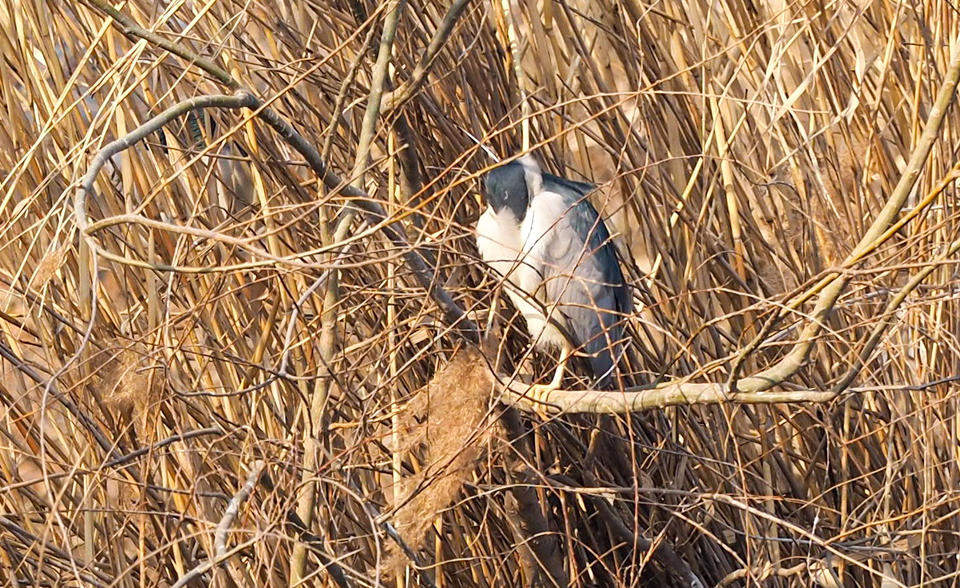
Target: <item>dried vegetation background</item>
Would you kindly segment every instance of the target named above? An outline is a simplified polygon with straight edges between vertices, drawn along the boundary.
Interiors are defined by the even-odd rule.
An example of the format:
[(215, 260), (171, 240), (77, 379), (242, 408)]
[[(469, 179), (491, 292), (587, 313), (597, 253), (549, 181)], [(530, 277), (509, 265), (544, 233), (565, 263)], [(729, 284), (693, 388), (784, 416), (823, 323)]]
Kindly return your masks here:
[[(491, 397), (491, 377), (403, 262), (405, 251), (360, 217), (334, 231), (352, 200), (325, 186), (280, 135), (246, 109), (212, 108), (182, 116), (106, 164), (86, 205), (90, 221), (129, 215), (94, 227), (93, 240), (112, 260), (79, 239), (72, 199), (97, 150), (184, 99), (234, 90), (198, 66), (159, 47), (158, 38), (212, 61), (272, 107), (327, 158), (331, 168), (379, 201), (433, 265), (438, 282), (482, 325), (497, 281), (478, 264), (470, 228), (480, 213), (475, 177), (491, 162), (474, 137), (504, 157), (518, 152), (524, 116), (544, 165), (556, 172), (602, 184), (595, 197), (635, 262), (629, 272), (639, 303), (631, 377), (638, 383), (679, 375), (719, 383), (770, 365), (795, 342), (810, 302), (770, 322), (786, 302), (815, 285), (848, 255), (898, 183), (944, 81), (960, 17), (951, 1), (787, 0), (520, 0), (506, 13), (501, 2), (468, 2), (413, 97), (374, 120), (370, 165), (355, 163), (385, 20), (397, 4), (369, 0), (125, 2), (117, 10), (157, 38), (142, 41), (85, 2), (1, 1), (0, 9), (0, 474), (0, 575), (9, 585), (367, 585), (395, 580), (440, 586), (597, 585), (904, 586), (957, 584), (960, 519), (960, 420), (955, 377), (960, 368), (955, 171), (960, 115), (951, 109), (903, 211), (917, 213), (845, 272), (850, 280), (803, 368), (779, 389), (844, 390), (828, 403), (682, 406), (631, 414), (549, 416), (507, 411)], [(410, 0), (399, 15), (386, 89), (412, 79), (449, 7), (445, 2)], [(509, 306), (499, 305), (499, 371), (513, 372), (529, 345)], [(902, 287), (925, 270), (925, 278), (890, 315), (883, 310)], [(865, 340), (881, 318), (891, 322), (873, 349)], [(843, 378), (865, 349), (866, 365), (851, 383)], [(193, 232), (135, 222), (130, 215), (185, 227)], [(550, 371), (550, 359), (536, 356), (535, 369)], [(758, 333), (764, 342), (741, 357)]]

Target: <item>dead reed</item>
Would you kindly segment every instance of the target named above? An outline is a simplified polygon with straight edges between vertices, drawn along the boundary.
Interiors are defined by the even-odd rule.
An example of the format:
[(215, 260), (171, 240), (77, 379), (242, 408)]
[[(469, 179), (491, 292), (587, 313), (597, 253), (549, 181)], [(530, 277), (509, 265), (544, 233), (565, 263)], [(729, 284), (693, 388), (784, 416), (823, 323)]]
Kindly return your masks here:
[[(398, 582), (440, 586), (576, 585), (927, 586), (960, 584), (960, 415), (960, 309), (958, 167), (960, 108), (941, 109), (959, 47), (960, 12), (948, 1), (626, 0), (195, 2), (0, 0), (0, 468), (0, 577), (9, 585), (376, 585), (398, 569)], [(492, 162), (478, 141), (504, 157), (518, 152), (526, 137), (554, 172), (602, 184), (594, 199), (617, 230), (638, 304), (628, 385), (684, 379), (712, 403), (692, 406), (689, 394), (591, 398), (588, 414), (562, 414), (500, 394), (486, 366), (515, 375), (530, 345), (511, 308), (502, 303), (484, 356), (463, 343), (485, 322), (497, 281), (478, 264), (471, 229), (480, 212), (475, 179)], [(178, 105), (161, 124), (87, 176), (100, 150)], [(786, 362), (797, 367), (772, 389), (750, 376)], [(764, 404), (764, 393), (813, 402)], [(554, 366), (538, 355), (531, 364), (544, 375)]]

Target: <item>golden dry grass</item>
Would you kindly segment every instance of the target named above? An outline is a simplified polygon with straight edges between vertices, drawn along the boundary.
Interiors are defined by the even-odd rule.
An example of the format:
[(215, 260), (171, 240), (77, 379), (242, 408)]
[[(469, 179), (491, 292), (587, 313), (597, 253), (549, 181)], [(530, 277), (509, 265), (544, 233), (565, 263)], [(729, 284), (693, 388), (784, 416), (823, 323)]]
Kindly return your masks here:
[[(233, 89), (153, 42), (131, 40), (99, 10), (82, 2), (0, 0), (0, 429), (0, 576), (11, 585), (171, 585), (205, 564), (197, 585), (334, 585), (333, 560), (350, 586), (375, 585), (398, 550), (384, 529), (395, 522), (426, 572), (417, 575), (407, 553), (405, 580), (445, 586), (508, 586), (548, 582), (534, 558), (550, 550), (572, 585), (685, 585), (684, 565), (708, 585), (940, 586), (960, 584), (960, 419), (956, 377), (960, 372), (958, 255), (943, 257), (960, 230), (954, 168), (960, 136), (960, 110), (950, 110), (905, 209), (918, 214), (845, 274), (851, 278), (808, 361), (782, 388), (833, 389), (856, 360), (889, 299), (922, 270), (937, 265), (899, 307), (851, 387), (829, 404), (683, 406), (628, 415), (526, 416), (505, 433), (492, 424), (503, 406), (433, 379), (462, 344), (380, 228), (353, 222), (344, 236), (331, 231), (350, 200), (326, 188), (282, 138), (247, 110), (208, 109), (167, 126), (104, 166), (86, 209), (92, 221), (129, 213), (198, 230), (193, 235), (126, 222), (99, 227), (95, 243), (127, 264), (92, 255), (74, 225), (72, 198), (96, 151), (181, 100)], [(324, 154), (332, 169), (362, 185), (406, 230), (411, 246), (428, 253), (441, 284), (482, 323), (496, 280), (477, 263), (471, 228), (480, 213), (475, 176), (491, 163), (471, 135), (506, 157), (519, 150), (524, 113), (542, 159), (554, 172), (602, 183), (596, 198), (635, 263), (629, 272), (638, 299), (631, 381), (676, 377), (719, 382), (769, 366), (796, 340), (808, 303), (772, 324), (759, 347), (740, 361), (738, 355), (794, 295), (811, 287), (849, 254), (897, 184), (932, 108), (960, 28), (959, 10), (951, 1), (810, 0), (519, 0), (506, 18), (500, 1), (469, 3), (414, 96), (374, 126), (369, 167), (356, 155), (383, 22), (392, 5), (371, 0), (151, 2), (132, 0), (118, 10), (161, 38), (211, 60), (264, 100)], [(390, 74), (397, 84), (410, 79), (449, 5), (443, 2), (412, 0), (400, 16)], [(448, 391), (439, 420), (441, 444), (405, 453), (402, 432), (428, 391)], [(503, 303), (497, 324), (501, 372), (515, 370), (530, 341)], [(259, 459), (265, 471), (218, 547), (216, 527)], [(393, 494), (398, 476), (429, 492), (406, 510)], [(200, 268), (196, 271), (154, 271), (143, 264)], [(548, 358), (535, 357), (536, 370), (552, 370)], [(529, 525), (538, 515), (547, 526), (540, 535)]]

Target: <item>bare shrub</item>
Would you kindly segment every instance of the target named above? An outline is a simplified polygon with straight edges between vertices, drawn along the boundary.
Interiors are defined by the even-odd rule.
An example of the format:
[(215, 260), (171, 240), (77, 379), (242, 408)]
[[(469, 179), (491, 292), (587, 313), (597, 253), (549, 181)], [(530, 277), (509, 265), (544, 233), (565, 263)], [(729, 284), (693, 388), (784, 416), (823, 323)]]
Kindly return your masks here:
[[(960, 21), (954, 2), (679, 0), (559, 0), (465, 3), (414, 0), (404, 4), (392, 44), (382, 42), (395, 3), (368, 0), (156, 2), (0, 0), (0, 575), (9, 585), (172, 585), (184, 578), (221, 585), (371, 585), (414, 557), (412, 581), (441, 586), (513, 586), (559, 578), (577, 586), (762, 585), (912, 586), (950, 584), (957, 572), (960, 482), (957, 374), (960, 369), (957, 168), (958, 109), (950, 107), (895, 221), (863, 255), (840, 268), (900, 183), (947, 77)], [(493, 162), (479, 143), (504, 158), (520, 151), (525, 127), (547, 170), (601, 185), (592, 200), (612, 221), (638, 304), (626, 385), (681, 378), (721, 390), (789, 356), (808, 324), (822, 325), (796, 371), (769, 393), (822, 392), (829, 402), (757, 405), (730, 401), (603, 415), (508, 411), (457, 331), (454, 306), (485, 327), (498, 280), (478, 262), (471, 228), (481, 212), (476, 179)], [(501, 300), (493, 323), (504, 330), (488, 360), (505, 381), (548, 375), (555, 361), (538, 353), (524, 361), (530, 342), (512, 306)], [(185, 111), (103, 165), (85, 202), (88, 224), (81, 238), (73, 200), (98, 151), (179, 103), (219, 95), (235, 105)], [(829, 313), (810, 322), (816, 298), (833, 275), (847, 281)], [(350, 188), (339, 188), (277, 128), (296, 132)], [(494, 425), (512, 440), (485, 450)], [(371, 95), (383, 108), (366, 117)]]

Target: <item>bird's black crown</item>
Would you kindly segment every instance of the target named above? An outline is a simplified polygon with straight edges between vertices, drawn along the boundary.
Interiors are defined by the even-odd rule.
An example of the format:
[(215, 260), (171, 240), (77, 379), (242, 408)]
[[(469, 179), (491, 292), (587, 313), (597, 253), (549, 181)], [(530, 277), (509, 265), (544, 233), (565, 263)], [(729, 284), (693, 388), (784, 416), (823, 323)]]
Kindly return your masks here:
[(484, 187), (483, 194), (485, 203), (498, 213), (505, 208), (509, 209), (519, 221), (523, 219), (528, 205), (529, 197), (524, 168), (517, 160), (497, 167), (491, 170), (483, 178)]

